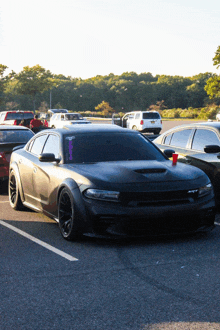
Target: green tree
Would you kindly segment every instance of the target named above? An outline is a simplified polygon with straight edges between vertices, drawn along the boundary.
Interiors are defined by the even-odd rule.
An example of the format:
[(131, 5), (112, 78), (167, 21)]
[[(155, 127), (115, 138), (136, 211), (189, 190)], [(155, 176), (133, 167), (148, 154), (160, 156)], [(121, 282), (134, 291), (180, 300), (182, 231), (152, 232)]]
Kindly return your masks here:
[(95, 110), (101, 112), (102, 112), (102, 113), (105, 117), (109, 115), (109, 114), (114, 112), (114, 109), (110, 106), (108, 102), (102, 101), (102, 103), (101, 103), (95, 107)]
[(213, 66), (214, 64), (217, 68), (217, 70), (220, 66), (220, 46), (218, 46), (217, 50), (213, 59)]
[(8, 67), (2, 64), (0, 64), (0, 103), (2, 103), (4, 98), (3, 93), (5, 88), (6, 82), (7, 80), (5, 76), (4, 78), (4, 73), (5, 71)]
[[(208, 79), (207, 82), (206, 86), (204, 88), (207, 93), (208, 94), (210, 99), (217, 98), (219, 98), (220, 96), (220, 75), (214, 75), (214, 76)], [(217, 50), (213, 59), (213, 66), (214, 64), (217, 68), (217, 70), (220, 66), (220, 46), (218, 46)]]
[(25, 66), (21, 72), (15, 75), (15, 78), (17, 82), (17, 91), (19, 94), (32, 96), (31, 97), (34, 105), (34, 113), (35, 111), (35, 106), (36, 94), (38, 93), (42, 93), (47, 90), (53, 87), (56, 83), (54, 78), (51, 72), (50, 71), (45, 69), (39, 65), (32, 66), (34, 67)]

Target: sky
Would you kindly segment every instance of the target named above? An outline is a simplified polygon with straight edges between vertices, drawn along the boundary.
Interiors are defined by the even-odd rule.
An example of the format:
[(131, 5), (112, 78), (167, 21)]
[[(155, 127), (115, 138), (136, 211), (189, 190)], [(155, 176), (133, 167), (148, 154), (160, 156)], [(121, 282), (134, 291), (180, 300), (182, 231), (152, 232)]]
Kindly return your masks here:
[(132, 71), (138, 73), (150, 72), (153, 76), (165, 74), (173, 76), (177, 75), (187, 77), (207, 72), (220, 73), (213, 64), (213, 58), (220, 43), (220, 0), (37, 0), (0, 0), (0, 63), (8, 67), (6, 74), (13, 70), (17, 73), (23, 70), (25, 66), (33, 66), (38, 64), (54, 74), (61, 74), (75, 78), (87, 79), (99, 75), (108, 75), (112, 73), (116, 75)]

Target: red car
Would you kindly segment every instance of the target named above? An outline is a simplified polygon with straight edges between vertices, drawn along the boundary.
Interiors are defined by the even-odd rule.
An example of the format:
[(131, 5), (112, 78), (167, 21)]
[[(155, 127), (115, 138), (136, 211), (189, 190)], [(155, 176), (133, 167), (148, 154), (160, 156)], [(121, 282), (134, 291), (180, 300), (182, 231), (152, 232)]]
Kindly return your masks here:
[(1, 182), (7, 180), (9, 176), (9, 166), (11, 154), (14, 147), (24, 144), (25, 145), (34, 134), (31, 130), (23, 126), (1, 125), (0, 126), (0, 184), (1, 186)]
[(23, 119), (24, 123), (23, 126), (25, 126), (29, 128), (30, 122), (34, 117), (34, 113), (31, 111), (24, 111), (19, 110), (15, 111), (4, 111), (0, 112), (0, 125), (19, 125)]

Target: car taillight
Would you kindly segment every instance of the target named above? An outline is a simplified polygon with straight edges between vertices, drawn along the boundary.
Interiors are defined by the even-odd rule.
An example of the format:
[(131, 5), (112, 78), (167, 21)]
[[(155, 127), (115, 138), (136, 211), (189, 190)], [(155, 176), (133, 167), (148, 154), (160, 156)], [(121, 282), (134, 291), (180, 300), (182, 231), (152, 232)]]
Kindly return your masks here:
[(4, 152), (0, 152), (0, 165), (5, 165), (6, 162), (7, 164), (5, 153)]
[(17, 120), (15, 120), (13, 124), (13, 125), (17, 125)]
[(140, 122), (140, 125), (143, 125), (144, 123), (144, 121), (142, 119)]
[(161, 123), (162, 125), (162, 121), (161, 119)]

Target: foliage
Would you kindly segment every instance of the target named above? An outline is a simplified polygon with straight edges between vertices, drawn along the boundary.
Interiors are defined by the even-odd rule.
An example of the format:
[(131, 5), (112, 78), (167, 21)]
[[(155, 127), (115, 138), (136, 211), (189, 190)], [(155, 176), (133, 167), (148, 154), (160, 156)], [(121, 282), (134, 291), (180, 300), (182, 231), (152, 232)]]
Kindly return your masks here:
[(43, 112), (46, 113), (49, 108), (47, 103), (44, 101), (43, 101), (38, 109), (39, 112)]
[[(220, 75), (214, 75), (214, 76), (209, 78), (207, 81), (207, 83), (204, 89), (206, 89), (205, 90), (209, 96), (210, 99), (216, 98), (214, 97), (220, 98)], [(217, 68), (217, 70), (220, 66), (220, 46), (218, 46), (217, 50), (213, 59), (213, 66), (214, 64)]]
[(17, 110), (21, 107), (20, 106), (18, 103), (14, 102), (7, 102), (5, 105), (6, 110)]
[(102, 101), (102, 103), (98, 104), (95, 108), (95, 110), (100, 112), (102, 113), (104, 117), (106, 117), (110, 114), (114, 112), (114, 109), (111, 107), (110, 106), (108, 102)]
[(220, 46), (218, 46), (217, 50), (213, 59), (213, 65), (217, 66), (217, 70), (220, 66)]

